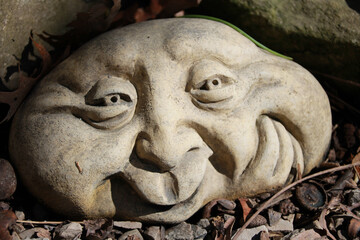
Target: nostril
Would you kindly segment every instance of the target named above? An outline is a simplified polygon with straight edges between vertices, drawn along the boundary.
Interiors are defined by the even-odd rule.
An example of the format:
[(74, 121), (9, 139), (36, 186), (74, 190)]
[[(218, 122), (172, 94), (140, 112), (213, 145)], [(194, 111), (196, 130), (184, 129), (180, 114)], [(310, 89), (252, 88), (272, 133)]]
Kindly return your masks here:
[(196, 151), (194, 150), (199, 150), (201, 148), (197, 147), (193, 147), (191, 148), (186, 152)]

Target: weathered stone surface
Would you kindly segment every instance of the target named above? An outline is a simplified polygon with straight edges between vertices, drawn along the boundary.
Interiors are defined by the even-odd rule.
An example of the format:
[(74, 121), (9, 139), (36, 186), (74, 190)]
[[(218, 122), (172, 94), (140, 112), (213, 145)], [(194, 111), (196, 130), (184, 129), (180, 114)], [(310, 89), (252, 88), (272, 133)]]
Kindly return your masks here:
[(204, 229), (208, 229), (210, 226), (211, 225), (209, 220), (205, 218), (204, 219), (200, 219), (198, 223), (197, 224), (198, 226)]
[(355, 190), (351, 190), (347, 197), (348, 197), (348, 205), (351, 206), (360, 202), (360, 190), (358, 189), (353, 189)]
[(155, 240), (161, 240), (161, 228), (158, 226), (152, 226), (148, 227), (144, 232), (144, 236), (145, 234), (146, 239)]
[(56, 235), (58, 239), (75, 239), (80, 237), (81, 236), (83, 227), (78, 223), (72, 222), (68, 224), (66, 224), (60, 228), (61, 229), (55, 231)]
[[(197, 13), (223, 18), (236, 25), (266, 46), (292, 57), (300, 64), (309, 69), (351, 80), (360, 83), (360, 23), (360, 5), (358, 0), (300, 0), (294, 1), (272, 0), (203, 0)], [(355, 104), (359, 101), (359, 89), (343, 82), (331, 82), (341, 93)]]
[(191, 225), (191, 228), (193, 232), (194, 239), (204, 239), (207, 234), (207, 231), (203, 228), (197, 225)]
[(0, 158), (0, 200), (2, 200), (10, 197), (15, 192), (17, 184), (17, 179), (14, 170), (12, 166), (7, 160)]
[[(0, 30), (1, 34), (0, 39), (0, 78), (4, 79), (6, 75), (7, 67), (13, 65), (17, 66), (17, 62), (13, 55), (20, 57), (23, 50), (28, 41), (31, 29), (36, 33), (41, 33), (44, 31), (55, 35), (64, 33), (67, 30), (66, 25), (76, 18), (76, 13), (87, 10), (89, 6), (84, 0), (77, 0), (73, 1), (63, 0), (51, 1), (53, 0), (33, 0), (29, 1), (21, 0), (14, 0), (10, 1), (6, 0), (0, 0)], [(17, 82), (16, 78), (9, 82), (9, 87), (12, 88), (16, 87)]]
[(138, 231), (140, 230), (134, 229), (136, 230), (132, 230), (124, 233), (118, 240), (125, 240), (130, 239), (143, 240), (143, 238), (140, 232)]
[(192, 230), (191, 224), (189, 224), (184, 222), (180, 223), (180, 224), (166, 230), (165, 240), (193, 240), (194, 238), (194, 234)]
[(289, 232), (293, 231), (293, 224), (289, 221), (285, 220), (281, 218), (277, 221), (277, 222), (272, 225), (267, 227), (269, 231), (276, 231)]
[(188, 218), (210, 200), (221, 198), (247, 197), (282, 187), (297, 172), (296, 167), (305, 174), (321, 162), (329, 144), (331, 132), (331, 120), (329, 103), (326, 95), (313, 76), (296, 63), (277, 57), (258, 48), (247, 39), (229, 27), (220, 23), (201, 19), (171, 19), (167, 20), (156, 20), (124, 27), (105, 34), (85, 45), (56, 68), (38, 84), (18, 111), (13, 121), (10, 133), (10, 155), (24, 183), (32, 193), (56, 211), (75, 217), (113, 217), (120, 219), (176, 223)]
[(259, 239), (260, 234), (264, 231), (264, 232), (268, 232), (268, 229), (263, 225), (255, 228), (250, 228), (244, 229), (244, 230), (241, 234), (237, 239), (238, 240), (244, 240), (255, 239)]
[(140, 222), (123, 221), (122, 221), (114, 221), (113, 225), (116, 227), (127, 229), (141, 229), (142, 227), (142, 223)]

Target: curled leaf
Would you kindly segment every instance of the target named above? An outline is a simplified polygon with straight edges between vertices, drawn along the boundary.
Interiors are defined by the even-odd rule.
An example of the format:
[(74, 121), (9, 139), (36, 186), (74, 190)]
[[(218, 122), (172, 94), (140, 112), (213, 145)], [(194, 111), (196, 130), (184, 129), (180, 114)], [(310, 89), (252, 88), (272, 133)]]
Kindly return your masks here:
[(348, 229), (348, 235), (352, 238), (357, 238), (355, 237), (360, 236), (360, 221), (354, 218), (350, 220), (350, 223)]
[(42, 64), (40, 73), (35, 77), (26, 77), (23, 72), (20, 71), (19, 84), (18, 88), (14, 91), (10, 92), (0, 92), (0, 103), (9, 105), (9, 109), (7, 115), (0, 122), (0, 124), (11, 119), (11, 118), (15, 113), (18, 108), (37, 81), (43, 76), (50, 70), (51, 62), (51, 57), (49, 53), (44, 46), (37, 42), (32, 38), (32, 34), (30, 34), (30, 38), (33, 44), (40, 54), (42, 59)]

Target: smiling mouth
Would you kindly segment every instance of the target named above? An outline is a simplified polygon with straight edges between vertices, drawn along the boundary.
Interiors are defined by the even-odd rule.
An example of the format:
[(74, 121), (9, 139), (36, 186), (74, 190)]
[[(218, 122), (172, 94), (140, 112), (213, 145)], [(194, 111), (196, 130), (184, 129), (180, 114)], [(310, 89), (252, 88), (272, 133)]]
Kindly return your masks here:
[(175, 167), (167, 171), (160, 171), (156, 166), (140, 158), (133, 152), (128, 163), (122, 172), (117, 174), (119, 176), (129, 185), (140, 198), (152, 204), (164, 206), (172, 206), (191, 199), (197, 193), (198, 189), (202, 183), (205, 173), (206, 167), (209, 161), (209, 157), (212, 155), (212, 151), (207, 146), (194, 149), (193, 151), (188, 151)]

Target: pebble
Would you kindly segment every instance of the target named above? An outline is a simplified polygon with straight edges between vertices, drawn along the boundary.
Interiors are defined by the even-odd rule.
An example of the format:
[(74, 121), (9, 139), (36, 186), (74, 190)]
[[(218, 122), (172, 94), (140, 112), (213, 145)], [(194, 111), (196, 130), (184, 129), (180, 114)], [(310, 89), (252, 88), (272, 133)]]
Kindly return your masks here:
[(147, 239), (154, 240), (161, 240), (161, 230), (159, 226), (152, 226), (148, 228), (144, 231), (145, 236), (146, 234)]
[(13, 195), (16, 189), (17, 183), (16, 176), (13, 168), (9, 162), (7, 160), (0, 158), (0, 200), (6, 199)]
[(204, 239), (207, 234), (207, 231), (201, 227), (197, 225), (191, 225), (191, 226), (193, 233), (194, 239)]
[[(143, 240), (143, 238), (140, 232), (138, 231), (140, 230), (134, 229), (136, 230), (132, 230), (124, 233), (118, 240), (124, 240), (128, 239), (128, 238), (130, 239)], [(130, 237), (132, 236), (132, 238), (129, 238)]]
[(275, 231), (288, 232), (292, 232), (294, 230), (293, 225), (291, 222), (283, 219), (279, 219), (274, 225), (270, 226), (267, 227), (269, 231)]
[(274, 209), (269, 209), (268, 212), (269, 225), (272, 226), (276, 224), (280, 219), (282, 214), (279, 212), (272, 210)]
[(281, 239), (284, 240), (296, 240), (313, 239), (322, 239), (320, 234), (317, 233), (312, 229), (307, 230), (303, 229), (296, 229), (296, 230), (288, 234)]
[(348, 195), (348, 205), (351, 206), (360, 202), (360, 189), (354, 189), (353, 191), (352, 189)]
[(190, 224), (183, 222), (171, 228), (166, 230), (165, 237), (166, 240), (193, 240), (194, 238), (194, 236), (192, 228)]
[(198, 223), (196, 224), (199, 226), (204, 229), (208, 229), (210, 226), (210, 221), (208, 219), (204, 218), (205, 219), (200, 219)]
[(141, 222), (127, 221), (114, 221), (113, 225), (116, 227), (127, 229), (140, 229), (142, 228), (142, 224)]
[(25, 215), (23, 211), (15, 211), (15, 214), (18, 220), (25, 220)]
[(57, 231), (56, 232), (56, 236), (60, 239), (73, 239), (77, 237), (77, 236), (81, 236), (82, 231), (82, 227), (79, 223), (71, 222), (71, 223), (64, 225)]
[(268, 229), (263, 225), (258, 227), (253, 228), (249, 228), (245, 229), (237, 239), (238, 240), (244, 240), (255, 239), (259, 239), (261, 232), (268, 232)]

